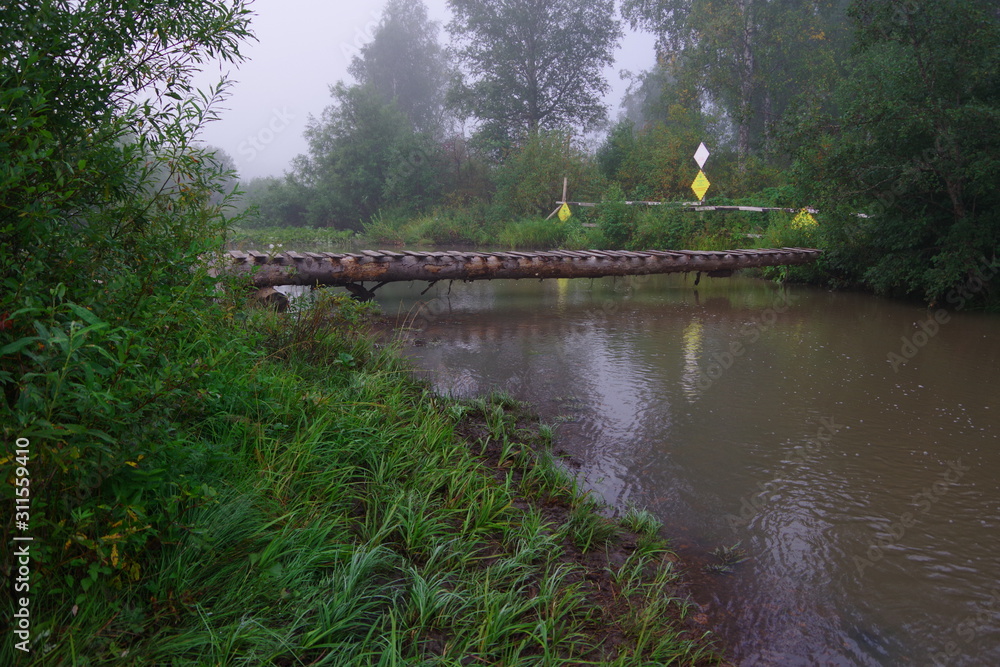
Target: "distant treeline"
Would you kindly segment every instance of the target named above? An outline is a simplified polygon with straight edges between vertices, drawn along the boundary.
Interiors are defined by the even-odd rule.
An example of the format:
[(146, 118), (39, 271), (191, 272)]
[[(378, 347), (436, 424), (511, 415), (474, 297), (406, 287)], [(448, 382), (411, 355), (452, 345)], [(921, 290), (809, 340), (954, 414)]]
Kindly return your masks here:
[[(563, 178), (569, 178), (571, 200), (691, 200), (690, 185), (698, 171), (691, 155), (702, 140), (709, 146), (710, 196), (795, 207), (809, 205), (822, 209), (819, 243), (827, 248), (826, 275), (836, 284), (861, 284), (882, 293), (919, 295), (931, 300), (971, 277), (970, 267), (995, 260), (1000, 230), (995, 183), (1000, 172), (998, 10), (995, 2), (954, 0), (930, 3), (896, 0), (759, 1), (625, 0), (619, 18), (611, 1), (560, 0), (548, 3), (451, 0), (450, 44), (444, 45), (421, 0), (390, 0), (370, 42), (362, 47), (349, 68), (354, 82), (337, 82), (331, 89), (334, 101), (307, 129), (308, 153), (297, 158), (283, 177), (258, 179), (243, 184), (252, 214), (242, 225), (327, 227), (354, 230), (431, 214), (482, 223), (548, 215), (561, 195)], [(656, 67), (634, 76), (619, 121), (611, 123), (601, 100), (608, 88), (602, 74), (622, 36), (622, 23), (656, 33)], [(636, 220), (625, 220), (620, 246), (635, 240)]]

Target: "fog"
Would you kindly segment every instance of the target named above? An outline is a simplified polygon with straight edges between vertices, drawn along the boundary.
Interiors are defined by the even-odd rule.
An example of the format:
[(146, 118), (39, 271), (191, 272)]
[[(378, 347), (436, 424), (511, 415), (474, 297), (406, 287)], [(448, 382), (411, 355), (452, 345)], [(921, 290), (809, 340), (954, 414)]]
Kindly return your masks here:
[[(348, 65), (360, 46), (370, 40), (386, 1), (348, 3), (317, 0), (258, 0), (252, 5), (255, 15), (252, 27), (259, 41), (246, 44), (242, 52), (249, 58), (239, 68), (211, 66), (199, 78), (200, 87), (206, 88), (227, 73), (234, 82), (226, 102), (219, 110), (220, 119), (209, 124), (200, 137), (203, 141), (223, 149), (232, 156), (242, 179), (281, 174), (288, 168), (292, 159), (307, 149), (303, 134), (310, 115), (317, 116), (330, 104), (329, 86), (340, 80), (349, 80)], [(610, 118), (615, 119), (628, 84), (619, 74), (623, 69), (637, 73), (654, 64), (654, 37), (650, 34), (628, 31), (617, 52), (615, 66), (606, 70), (605, 76), (612, 89), (606, 99)], [(448, 36), (444, 28), (450, 17), (446, 0), (425, 0), (430, 16), (441, 25), (440, 41), (447, 44)]]

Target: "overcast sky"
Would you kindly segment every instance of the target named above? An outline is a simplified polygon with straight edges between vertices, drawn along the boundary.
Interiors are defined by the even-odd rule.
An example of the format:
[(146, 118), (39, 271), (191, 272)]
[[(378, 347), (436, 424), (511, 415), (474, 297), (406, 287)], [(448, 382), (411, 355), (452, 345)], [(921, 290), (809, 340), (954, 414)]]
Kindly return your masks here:
[[(340, 80), (348, 80), (347, 66), (360, 45), (370, 41), (386, 0), (362, 0), (355, 2), (320, 0), (256, 0), (252, 6), (256, 15), (252, 27), (259, 41), (246, 45), (244, 52), (250, 59), (237, 70), (227, 71), (236, 82), (219, 120), (207, 126), (200, 137), (206, 142), (222, 148), (234, 158), (242, 178), (281, 174), (288, 168), (293, 157), (307, 150), (303, 132), (310, 114), (318, 117), (330, 101), (329, 86)], [(629, 32), (618, 52), (616, 65), (605, 73), (612, 90), (606, 101), (610, 105), (612, 119), (617, 117), (621, 100), (628, 84), (617, 75), (622, 68), (636, 72), (652, 67), (654, 60), (652, 35)], [(449, 18), (446, 0), (424, 0), (432, 19), (440, 23), (442, 44), (449, 39), (444, 27)], [(201, 86), (219, 79), (220, 70), (216, 67), (207, 71), (200, 80)]]

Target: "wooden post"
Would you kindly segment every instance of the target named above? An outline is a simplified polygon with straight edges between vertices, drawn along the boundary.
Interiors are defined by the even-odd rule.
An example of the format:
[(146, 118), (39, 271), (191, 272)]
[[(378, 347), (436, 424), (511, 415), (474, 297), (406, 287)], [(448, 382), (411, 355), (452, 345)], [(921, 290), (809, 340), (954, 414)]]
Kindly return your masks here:
[(554, 211), (547, 216), (546, 221), (549, 220), (558, 213), (562, 206), (566, 204), (567, 199), (568, 177), (564, 177), (563, 189), (563, 193), (561, 203)]

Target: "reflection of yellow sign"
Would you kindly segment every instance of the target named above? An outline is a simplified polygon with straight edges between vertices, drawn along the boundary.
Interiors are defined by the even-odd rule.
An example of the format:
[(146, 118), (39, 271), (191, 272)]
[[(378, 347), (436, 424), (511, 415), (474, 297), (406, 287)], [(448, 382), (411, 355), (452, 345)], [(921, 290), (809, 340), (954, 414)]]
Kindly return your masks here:
[(571, 217), (572, 213), (567, 203), (563, 203), (559, 210), (558, 215), (559, 219), (564, 222)]
[(691, 186), (695, 194), (699, 200), (703, 200), (706, 193), (710, 186), (710, 183), (703, 171), (699, 170), (698, 175)]
[(803, 229), (817, 226), (818, 222), (807, 209), (802, 209), (796, 217), (792, 220), (791, 227), (798, 229)]

